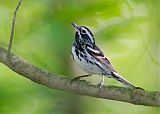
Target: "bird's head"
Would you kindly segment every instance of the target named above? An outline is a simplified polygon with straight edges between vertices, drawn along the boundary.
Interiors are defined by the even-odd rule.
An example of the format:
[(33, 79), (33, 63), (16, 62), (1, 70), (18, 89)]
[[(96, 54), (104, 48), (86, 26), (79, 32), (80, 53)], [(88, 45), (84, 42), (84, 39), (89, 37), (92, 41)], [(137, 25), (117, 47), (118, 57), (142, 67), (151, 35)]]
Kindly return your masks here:
[(95, 42), (94, 37), (92, 33), (87, 27), (83, 26), (78, 26), (77, 24), (73, 23), (71, 23), (75, 29), (76, 30), (75, 39), (76, 41), (83, 44), (84, 43), (90, 43), (95, 44)]

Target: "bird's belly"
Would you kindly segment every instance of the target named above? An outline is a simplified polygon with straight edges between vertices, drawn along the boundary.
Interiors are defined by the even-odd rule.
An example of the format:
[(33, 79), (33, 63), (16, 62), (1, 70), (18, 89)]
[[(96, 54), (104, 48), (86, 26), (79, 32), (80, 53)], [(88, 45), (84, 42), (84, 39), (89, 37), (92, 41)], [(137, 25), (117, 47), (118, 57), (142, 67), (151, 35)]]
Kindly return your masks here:
[(81, 59), (81, 62), (78, 58), (77, 60), (75, 60), (78, 65), (79, 65), (81, 69), (90, 74), (97, 74), (101, 75), (102, 73), (102, 72), (98, 66), (97, 66), (93, 63), (88, 62), (88, 63), (83, 59)]
[(72, 50), (72, 52), (73, 58), (76, 63), (77, 63), (80, 68), (89, 74), (93, 74), (102, 75), (103, 72), (102, 71), (100, 67), (96, 64), (95, 64), (94, 60), (91, 59), (87, 60), (86, 59), (79, 56), (76, 56)]

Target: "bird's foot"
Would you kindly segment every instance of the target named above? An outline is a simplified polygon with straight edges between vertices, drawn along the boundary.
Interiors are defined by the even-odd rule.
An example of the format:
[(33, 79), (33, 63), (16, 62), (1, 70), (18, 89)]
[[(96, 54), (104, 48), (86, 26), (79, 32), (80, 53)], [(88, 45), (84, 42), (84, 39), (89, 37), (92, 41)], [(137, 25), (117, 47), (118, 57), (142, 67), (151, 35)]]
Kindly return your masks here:
[(104, 81), (102, 81), (96, 85), (100, 86), (99, 87), (99, 89), (101, 89), (104, 83)]
[(76, 77), (71, 80), (71, 81), (75, 81), (80, 80), (80, 77)]
[(88, 75), (84, 75), (76, 77), (71, 80), (71, 84), (73, 81), (77, 81), (81, 79), (80, 78), (92, 76), (91, 74), (86, 74)]
[(72, 82), (80, 80), (80, 77), (76, 77), (72, 79), (71, 82), (72, 84)]

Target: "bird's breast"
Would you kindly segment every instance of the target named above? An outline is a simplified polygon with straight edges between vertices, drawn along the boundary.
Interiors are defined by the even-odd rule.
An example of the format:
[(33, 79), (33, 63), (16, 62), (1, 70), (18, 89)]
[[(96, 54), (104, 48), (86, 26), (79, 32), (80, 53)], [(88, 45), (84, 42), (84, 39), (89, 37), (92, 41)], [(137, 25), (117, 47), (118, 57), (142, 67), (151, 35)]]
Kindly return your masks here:
[(91, 56), (86, 53), (84, 53), (77, 49), (73, 46), (72, 49), (72, 55), (74, 60), (78, 65), (81, 69), (90, 74), (95, 74), (102, 75), (103, 72), (101, 66), (99, 62), (96, 62), (98, 61)]

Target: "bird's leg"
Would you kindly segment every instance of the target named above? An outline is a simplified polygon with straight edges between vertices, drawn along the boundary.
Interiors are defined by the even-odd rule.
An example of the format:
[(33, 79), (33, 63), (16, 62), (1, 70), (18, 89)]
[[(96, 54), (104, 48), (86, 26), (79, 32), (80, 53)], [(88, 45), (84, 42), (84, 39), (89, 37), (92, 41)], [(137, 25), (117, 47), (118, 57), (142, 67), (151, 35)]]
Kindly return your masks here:
[(104, 75), (102, 75), (102, 79), (98, 85), (99, 85), (99, 88), (103, 88), (102, 87), (104, 83)]
[(84, 75), (73, 78), (72, 81), (79, 80), (80, 78), (92, 76), (92, 74), (86, 74), (88, 75)]

